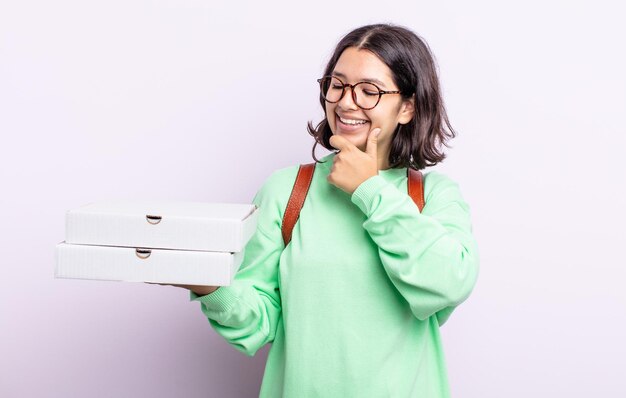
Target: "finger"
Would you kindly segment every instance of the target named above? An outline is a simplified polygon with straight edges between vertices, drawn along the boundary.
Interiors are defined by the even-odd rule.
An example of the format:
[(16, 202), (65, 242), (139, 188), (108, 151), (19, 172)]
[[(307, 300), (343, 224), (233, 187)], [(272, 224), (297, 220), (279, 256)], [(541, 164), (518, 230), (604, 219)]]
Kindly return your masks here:
[(351, 145), (352, 145), (350, 141), (349, 141), (343, 137), (336, 135), (332, 135), (329, 140), (329, 143), (335, 148), (339, 150), (342, 150), (347, 148)]
[(376, 158), (377, 154), (377, 150), (378, 136), (380, 133), (381, 129), (380, 128), (376, 128), (372, 130), (371, 130), (368, 136), (368, 138), (366, 146), (366, 153), (375, 158)]

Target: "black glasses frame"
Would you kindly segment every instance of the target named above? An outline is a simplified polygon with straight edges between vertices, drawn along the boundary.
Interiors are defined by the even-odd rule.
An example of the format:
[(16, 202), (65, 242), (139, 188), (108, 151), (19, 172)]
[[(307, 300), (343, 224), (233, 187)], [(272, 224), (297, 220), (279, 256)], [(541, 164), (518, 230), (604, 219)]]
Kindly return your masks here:
[[(358, 82), (354, 84), (344, 83), (341, 79), (336, 76), (331, 75), (329, 76), (324, 76), (321, 78), (317, 79), (317, 81), (320, 85), (320, 92), (323, 98), (327, 102), (332, 103), (336, 103), (340, 101), (345, 94), (347, 86), (351, 88), (352, 97), (354, 104), (361, 109), (366, 110), (370, 110), (377, 106), (377, 105), (384, 94), (401, 94), (401, 91), (397, 91), (381, 90), (376, 84), (366, 81)], [(355, 91), (355, 87), (360, 84), (369, 84), (375, 87), (378, 91), (378, 98), (375, 104), (371, 107), (367, 108), (363, 107), (358, 104)], [(342, 85), (342, 93), (337, 101), (329, 101), (326, 97), (323, 86), (322, 81), (328, 78), (334, 78), (338, 80)]]

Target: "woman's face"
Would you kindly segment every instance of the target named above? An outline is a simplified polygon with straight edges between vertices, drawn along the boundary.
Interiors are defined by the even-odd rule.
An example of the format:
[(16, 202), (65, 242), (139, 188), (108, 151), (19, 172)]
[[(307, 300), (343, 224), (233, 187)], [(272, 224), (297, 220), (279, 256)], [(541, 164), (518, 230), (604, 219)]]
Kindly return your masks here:
[[(333, 133), (344, 137), (361, 150), (365, 151), (368, 134), (374, 128), (381, 128), (381, 132), (378, 137), (378, 156), (388, 158), (392, 136), (398, 123), (405, 124), (409, 122), (413, 116), (414, 108), (412, 100), (403, 100), (400, 94), (384, 94), (374, 108), (369, 110), (360, 109), (354, 102), (350, 88), (346, 88), (343, 97), (336, 103), (326, 103), (326, 114), (329, 126)], [(354, 84), (363, 81), (372, 82), (384, 91), (395, 91), (399, 88), (393, 83), (392, 72), (378, 57), (368, 50), (358, 49), (354, 47), (348, 47), (341, 55), (331, 74), (338, 77), (345, 83)], [(366, 121), (361, 124), (347, 124), (351, 121)], [(341, 122), (346, 119), (348, 123)]]

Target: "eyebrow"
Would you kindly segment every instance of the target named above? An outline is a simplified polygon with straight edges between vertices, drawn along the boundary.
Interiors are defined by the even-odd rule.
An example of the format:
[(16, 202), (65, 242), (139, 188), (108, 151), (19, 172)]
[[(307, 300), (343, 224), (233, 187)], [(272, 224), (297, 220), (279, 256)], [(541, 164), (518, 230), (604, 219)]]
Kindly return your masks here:
[[(383, 87), (381, 88), (386, 88), (386, 84), (381, 81), (377, 79), (373, 78), (365, 78), (359, 81), (361, 81), (370, 82), (375, 83), (381, 86)], [(340, 72), (334, 71), (332, 74), (342, 78), (347, 79), (346, 75)]]

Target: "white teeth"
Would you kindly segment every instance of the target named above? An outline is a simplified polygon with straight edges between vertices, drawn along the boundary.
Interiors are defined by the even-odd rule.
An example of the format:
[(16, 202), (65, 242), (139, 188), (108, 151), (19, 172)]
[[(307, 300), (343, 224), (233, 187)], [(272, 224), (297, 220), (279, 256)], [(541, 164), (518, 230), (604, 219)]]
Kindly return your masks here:
[(364, 124), (368, 122), (364, 120), (360, 120), (344, 119), (340, 117), (339, 118), (344, 124), (355, 125)]

